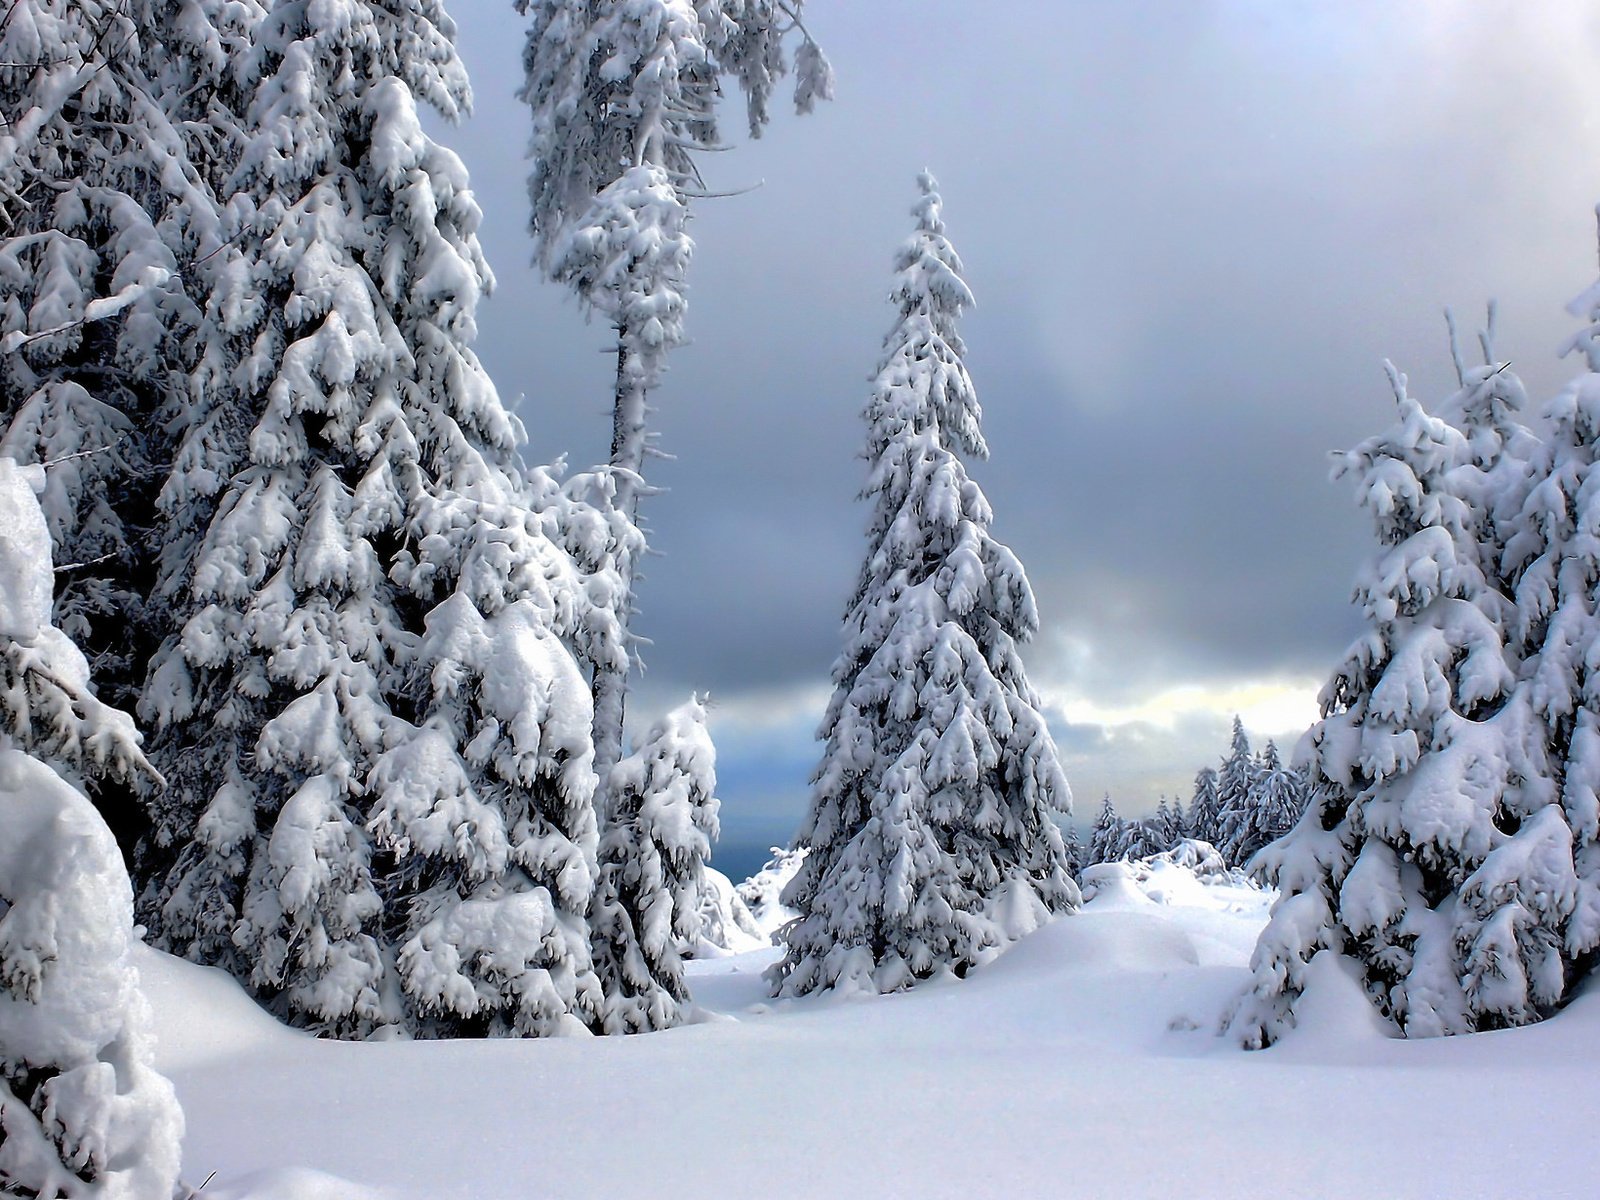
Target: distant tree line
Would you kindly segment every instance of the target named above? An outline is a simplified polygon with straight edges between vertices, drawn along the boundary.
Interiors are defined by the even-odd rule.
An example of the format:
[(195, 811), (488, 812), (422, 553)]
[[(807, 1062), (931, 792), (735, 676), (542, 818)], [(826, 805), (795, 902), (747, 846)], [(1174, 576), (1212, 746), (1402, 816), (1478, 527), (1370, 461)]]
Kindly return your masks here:
[(1271, 740), (1261, 752), (1253, 753), (1239, 717), (1234, 718), (1231, 749), (1218, 768), (1206, 767), (1197, 773), (1189, 805), (1161, 796), (1155, 813), (1145, 818), (1120, 817), (1109, 794), (1104, 797), (1087, 845), (1082, 847), (1080, 866), (1144, 857), (1171, 849), (1179, 841), (1187, 839), (1210, 843), (1229, 866), (1244, 869), (1270, 882), (1274, 874), (1267, 862), (1257, 860), (1260, 851), (1289, 832), (1306, 808), (1307, 796), (1304, 773), (1282, 763), (1278, 749)]

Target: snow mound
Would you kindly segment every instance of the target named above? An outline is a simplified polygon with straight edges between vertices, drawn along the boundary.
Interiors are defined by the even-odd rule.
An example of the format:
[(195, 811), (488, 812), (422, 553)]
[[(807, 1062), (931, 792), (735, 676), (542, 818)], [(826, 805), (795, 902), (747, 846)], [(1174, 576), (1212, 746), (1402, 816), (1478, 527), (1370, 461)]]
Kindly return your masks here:
[(737, 893), (748, 908), (760, 933), (769, 940), (774, 932), (799, 915), (797, 911), (784, 905), (781, 898), (783, 891), (799, 871), (809, 852), (807, 847), (788, 849), (772, 847), (770, 859), (759, 871), (738, 885)]
[(282, 1025), (242, 989), (231, 975), (219, 968), (202, 966), (138, 943), (134, 945), (132, 958), (155, 1016), (153, 1030), (164, 1071), (198, 1068), (236, 1058), (239, 1054), (259, 1051), (267, 1053), (289, 1041), (315, 1041), (314, 1035)]
[(1163, 852), (1138, 859), (1096, 864), (1083, 870), (1081, 884), (1085, 901), (1096, 900), (1104, 907), (1112, 903), (1133, 907), (1149, 904), (1180, 904), (1204, 908), (1243, 902), (1254, 907), (1264, 890), (1241, 870), (1230, 868), (1210, 843), (1186, 839)]
[(1394, 1037), (1397, 1032), (1376, 1010), (1367, 996), (1359, 977), (1360, 967), (1352, 960), (1328, 950), (1318, 952), (1307, 965), (1304, 990), (1296, 1009), (1296, 1026), (1286, 1033), (1283, 1042), (1303, 1050), (1319, 1046), (1339, 1046)]

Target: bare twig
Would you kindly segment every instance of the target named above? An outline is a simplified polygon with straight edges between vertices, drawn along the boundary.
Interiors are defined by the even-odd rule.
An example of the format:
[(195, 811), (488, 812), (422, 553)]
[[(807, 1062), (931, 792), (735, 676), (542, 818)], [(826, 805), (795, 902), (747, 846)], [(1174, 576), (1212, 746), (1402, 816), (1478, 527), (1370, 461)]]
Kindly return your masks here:
[(102, 446), (65, 455), (38, 464), (47, 470), (53, 467), (73, 460), (109, 452), (115, 448), (113, 443)]
[(55, 565), (53, 569), (55, 573), (62, 573), (100, 564), (118, 558), (115, 552), (105, 554), (93, 559), (70, 563)]

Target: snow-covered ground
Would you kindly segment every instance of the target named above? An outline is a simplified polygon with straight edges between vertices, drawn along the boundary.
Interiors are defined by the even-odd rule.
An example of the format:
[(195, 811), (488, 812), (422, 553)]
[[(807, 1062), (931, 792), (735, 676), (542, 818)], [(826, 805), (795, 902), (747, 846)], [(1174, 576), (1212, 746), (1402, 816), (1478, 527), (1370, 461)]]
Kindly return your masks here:
[(1359, 1197), (1363, 1200), (1594, 1197), (1600, 1165), (1593, 1115), (1600, 1110), (1600, 993), (1583, 995), (1557, 1019), (1532, 1029), (1412, 1043), (1388, 1038), (1338, 970), (1321, 972), (1301, 1029), (1273, 1050), (1244, 1054), (1212, 1035), (1217, 1015), (1245, 979), (1245, 964), (1271, 897), (1234, 881), (1206, 885), (1180, 866), (1138, 871), (1102, 867), (1083, 912), (1059, 919), (971, 977), (870, 1001), (768, 1001), (759, 975), (772, 949), (691, 963), (694, 988), (708, 1020), (663, 1033), (623, 1038), (350, 1044), (318, 1041), (275, 1025), (223, 975), (144, 950), (138, 960), (157, 1018), (159, 1057), (186, 1108), (185, 1178), (194, 1185), (215, 1171), (202, 1200), (659, 1198), (1115, 1197)]

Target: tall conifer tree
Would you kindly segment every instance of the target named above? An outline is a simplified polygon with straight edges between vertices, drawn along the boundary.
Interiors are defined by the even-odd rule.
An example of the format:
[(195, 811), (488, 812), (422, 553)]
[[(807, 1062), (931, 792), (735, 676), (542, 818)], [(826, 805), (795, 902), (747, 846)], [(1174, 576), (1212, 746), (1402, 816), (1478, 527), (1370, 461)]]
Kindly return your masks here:
[(899, 310), (866, 408), (868, 480), (864, 494), (873, 502), (868, 554), (845, 618), (845, 648), (834, 667), (835, 692), (819, 733), (826, 745), (815, 777), (811, 810), (798, 839), (811, 851), (784, 898), (802, 914), (781, 933), (786, 955), (771, 976), (780, 994), (797, 995), (824, 988), (888, 992), (947, 969), (959, 973), (1078, 900), (1051, 812), (1070, 810), (1070, 792), (1016, 647), (1039, 627), (1033, 595), (1018, 559), (988, 532), (993, 512), (957, 455), (986, 456), (978, 404), (955, 323), (972, 299), (944, 226), (934, 180), (923, 174), (915, 234), (897, 256), (893, 298)]
[(585, 923), (596, 845), (588, 689), (565, 642), (606, 637), (607, 610), (588, 599), (616, 589), (572, 557), (590, 537), (570, 517), (577, 502), (516, 457), (523, 434), (472, 353), (477, 301), (492, 281), (476, 239), (479, 216), (461, 161), (422, 130), (418, 101), (453, 119), (471, 100), (450, 20), (436, 0), (326, 4), (279, 0), (261, 22), (241, 75), (246, 134), (228, 185), (232, 240), (241, 250), (246, 285), (207, 312), (219, 343), (233, 349), (211, 377), (218, 395), (184, 441), (167, 511), (210, 513), (192, 555), (171, 555), (163, 578), (176, 629), (155, 661), (144, 705), (159, 730), (152, 749), (170, 784), (152, 805), (156, 830), (143, 849), (146, 921), (167, 948), (234, 970), (285, 1018), (343, 1036), (398, 1025), (419, 1034), (557, 1032), (594, 1024), (599, 1010)]
[[(703, 193), (694, 152), (720, 145), (715, 109), (724, 80), (733, 79), (746, 97), (749, 131), (760, 136), (776, 81), (791, 68), (784, 42), (792, 30), (802, 41), (794, 57), (796, 108), (803, 113), (832, 93), (827, 62), (800, 22), (801, 0), (513, 0), (529, 20), (522, 97), (532, 109), (530, 224), (539, 268), (551, 279), (571, 288), (586, 307), (616, 329), (617, 341), (610, 466), (615, 470), (613, 497), (623, 528), (634, 526), (651, 442), (646, 398), (660, 382), (669, 352), (685, 340), (686, 275), (693, 247), (687, 232), (691, 201)], [(593, 660), (596, 756), (603, 789), (624, 747), (623, 727), (629, 648), (609, 646)], [(633, 606), (635, 564), (644, 542), (635, 535), (612, 552), (624, 591), (617, 604), (625, 628)]]
[(141, 0), (15, 1), (0, 26), (0, 309), (0, 451), (22, 461), (51, 462), (43, 505), (58, 550), (56, 620), (90, 657), (102, 689), (120, 705), (134, 701), (157, 633), (146, 609), (156, 557), (156, 499), (176, 435), (188, 418), (189, 381), (204, 354), (202, 309), (232, 260), (209, 164), (236, 151), (237, 127), (215, 96), (226, 90), (230, 61), (241, 54), (258, 9), (249, 1), (190, 0), (182, 5)]

